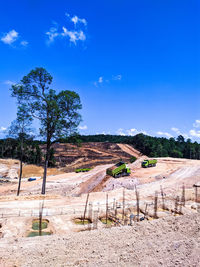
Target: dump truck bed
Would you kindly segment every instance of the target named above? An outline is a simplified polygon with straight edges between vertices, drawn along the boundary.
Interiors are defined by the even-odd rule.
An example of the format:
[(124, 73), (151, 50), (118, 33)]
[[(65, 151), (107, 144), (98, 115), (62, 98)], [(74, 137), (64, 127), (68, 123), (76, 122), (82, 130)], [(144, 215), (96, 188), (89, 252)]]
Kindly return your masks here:
[(116, 177), (116, 175), (117, 175), (124, 172), (124, 173), (127, 172), (125, 173), (130, 174), (130, 169), (128, 168), (127, 167), (125, 163), (123, 162), (119, 162), (119, 163), (107, 169), (106, 172), (108, 175), (112, 175), (110, 176)]

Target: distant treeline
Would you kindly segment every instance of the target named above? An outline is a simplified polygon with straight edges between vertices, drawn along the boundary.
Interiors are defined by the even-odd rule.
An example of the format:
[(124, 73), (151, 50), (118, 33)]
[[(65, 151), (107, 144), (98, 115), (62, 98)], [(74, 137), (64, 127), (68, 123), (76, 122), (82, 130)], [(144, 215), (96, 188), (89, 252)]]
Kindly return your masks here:
[(82, 142), (103, 142), (120, 143), (124, 143), (132, 145), (138, 150), (142, 153), (150, 157), (172, 157), (183, 158), (196, 159), (200, 159), (200, 146), (197, 142), (193, 142), (189, 139), (185, 140), (183, 136), (181, 135), (176, 138), (171, 138), (169, 139), (161, 137), (161, 138), (157, 137), (153, 137), (142, 134), (138, 134), (134, 136), (107, 135), (102, 134), (100, 135), (79, 135), (58, 140), (57, 141), (65, 143), (76, 143), (80, 146)]
[[(82, 143), (89, 142), (101, 142), (120, 143), (129, 144), (131, 145), (142, 153), (150, 157), (175, 157), (179, 158), (200, 159), (200, 146), (197, 142), (193, 142), (189, 139), (185, 140), (181, 135), (176, 138), (169, 138), (171, 139), (163, 138), (153, 137), (142, 134), (138, 134), (134, 136), (107, 135), (100, 134), (102, 135), (78, 135), (59, 139), (54, 142), (59, 143), (73, 143), (80, 147)], [(45, 143), (41, 141), (30, 139), (25, 140), (23, 151), (23, 162), (39, 165), (43, 162), (44, 158), (42, 147)], [(20, 159), (20, 143), (17, 139), (8, 138), (0, 140), (0, 158), (7, 158)], [(55, 164), (54, 151), (52, 147), (50, 154), (49, 166), (54, 166)]]
[[(43, 162), (44, 156), (42, 151), (41, 146), (44, 142), (36, 140), (31, 139), (27, 139), (24, 141), (23, 148), (23, 157), (22, 161), (29, 164), (34, 164), (39, 165)], [(20, 159), (21, 155), (20, 148), (20, 143), (18, 139), (11, 138), (7, 138), (5, 139), (1, 139), (0, 142), (0, 158), (4, 159), (5, 158)], [(54, 153), (53, 148), (50, 154), (50, 155), (49, 167), (50, 166), (55, 166)]]

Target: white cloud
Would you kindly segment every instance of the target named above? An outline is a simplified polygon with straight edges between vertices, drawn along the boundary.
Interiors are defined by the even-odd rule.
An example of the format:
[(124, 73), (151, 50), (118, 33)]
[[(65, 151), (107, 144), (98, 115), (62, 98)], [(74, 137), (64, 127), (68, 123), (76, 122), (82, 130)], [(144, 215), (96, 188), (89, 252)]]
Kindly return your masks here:
[(115, 76), (113, 74), (112, 79), (114, 80), (121, 80), (122, 79), (122, 75), (120, 74)]
[(181, 133), (179, 129), (174, 127), (172, 127), (171, 130), (175, 132), (175, 133), (180, 135)]
[(4, 85), (5, 84), (10, 86), (16, 83), (14, 82), (9, 80), (5, 80), (7, 81), (4, 81)]
[(49, 43), (53, 42), (55, 38), (59, 36), (60, 35), (57, 31), (57, 28), (55, 27), (51, 27), (49, 31), (47, 33), (46, 31), (46, 36), (47, 34), (49, 38), (48, 42), (49, 40)]
[(183, 133), (177, 128), (176, 127), (172, 127), (171, 130), (175, 132), (177, 135), (181, 135), (185, 138), (188, 139), (189, 137), (189, 135), (185, 133)]
[(25, 47), (28, 45), (28, 41), (24, 40), (20, 42), (21, 45)]
[(75, 45), (78, 40), (83, 41), (87, 40), (86, 39), (86, 37), (84, 33), (82, 32), (84, 31), (71, 31), (64, 27), (62, 28), (63, 30), (64, 31), (60, 34), (64, 37), (69, 37), (69, 41), (74, 43)]
[(147, 132), (142, 130), (140, 130), (140, 131), (134, 128), (133, 128), (126, 130), (125, 130), (121, 128), (120, 128), (115, 132), (119, 135), (126, 136), (124, 135), (134, 136), (140, 133), (142, 133), (146, 135), (147, 135)]
[(195, 120), (195, 123), (193, 123), (193, 127), (198, 128), (200, 127), (200, 120)]
[(159, 135), (164, 136), (169, 137), (167, 138), (174, 137), (172, 135), (167, 132), (157, 131), (159, 132), (155, 132)]
[(121, 128), (120, 128), (115, 132), (119, 135), (124, 136), (126, 135), (123, 129)]
[(104, 131), (100, 132), (96, 132), (96, 135), (110, 135), (111, 134), (110, 131), (106, 132), (107, 131)]
[(103, 84), (104, 81), (102, 76), (101, 75), (98, 79), (98, 81), (95, 81), (94, 84), (97, 88), (99, 86), (97, 85)]
[(85, 126), (79, 126), (79, 129), (82, 130), (87, 130), (88, 129), (87, 125), (83, 125)]
[(194, 137), (200, 138), (200, 131), (197, 131), (193, 129), (191, 130), (190, 131), (190, 135)]
[(102, 84), (106, 82), (107, 83), (111, 82), (110, 81), (111, 80), (113, 80), (118, 81), (122, 79), (122, 75), (118, 75), (114, 76), (114, 74), (111, 79), (110, 77), (110, 80), (108, 79), (103, 79), (103, 77), (102, 76), (98, 78), (98, 81), (95, 81), (94, 84), (97, 88), (98, 86), (98, 84)]
[(126, 131), (128, 135), (129, 135), (133, 136), (137, 134), (139, 132), (134, 128), (131, 129)]
[(99, 83), (103, 83), (103, 77), (99, 77), (98, 81)]
[(1, 39), (1, 41), (5, 43), (6, 44), (10, 45), (16, 41), (18, 37), (19, 33), (18, 32), (17, 33), (14, 29), (10, 31), (4, 35)]
[(82, 19), (75, 15), (73, 17), (68, 13), (64, 14), (73, 22), (75, 26), (78, 24), (83, 24), (85, 27), (87, 24), (86, 18), (85, 20), (84, 18)]
[(86, 19), (83, 18), (83, 19), (78, 18), (78, 16), (73, 16), (71, 19), (71, 20), (76, 26), (77, 23), (81, 23), (85, 25), (86, 27), (87, 23)]
[(87, 21), (85, 19), (81, 19), (77, 16), (75, 16), (71, 17), (70, 15), (66, 13), (66, 16), (70, 18), (70, 21), (72, 21), (74, 25), (73, 27), (69, 25), (69, 27), (64, 26), (59, 30), (58, 24), (55, 22), (52, 23), (56, 26), (50, 28), (49, 31), (45, 32), (48, 37), (48, 43), (52, 43), (56, 38), (69, 38), (69, 41), (74, 44), (76, 45), (77, 43), (77, 41), (85, 41), (86, 39), (85, 27), (81, 27), (87, 25)]
[(18, 32), (14, 30), (13, 30), (9, 31), (10, 32), (4, 34), (4, 35), (1, 39), (2, 42), (6, 44), (13, 46), (11, 47), (21, 46), (26, 47), (28, 45), (28, 41), (24, 40), (21, 40), (21, 39)]
[(2, 126), (0, 128), (0, 132), (4, 132), (8, 129)]

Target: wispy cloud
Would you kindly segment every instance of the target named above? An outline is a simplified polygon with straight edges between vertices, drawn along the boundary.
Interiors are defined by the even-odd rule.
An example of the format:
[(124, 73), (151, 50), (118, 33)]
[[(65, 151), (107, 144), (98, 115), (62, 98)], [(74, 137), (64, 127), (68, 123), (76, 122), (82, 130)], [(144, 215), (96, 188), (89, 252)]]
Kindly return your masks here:
[(189, 135), (187, 133), (183, 133), (177, 128), (176, 127), (172, 127), (171, 130), (177, 134), (175, 135), (181, 135), (185, 138), (187, 139), (188, 137), (189, 139)]
[(28, 41), (23, 40), (23, 41), (20, 42), (21, 45), (25, 47), (29, 44)]
[(9, 85), (10, 86), (14, 84), (15, 84), (15, 82), (8, 80), (7, 80), (3, 82), (5, 85)]
[(96, 135), (110, 135), (112, 133), (110, 131), (106, 132), (108, 131), (104, 131), (100, 132), (96, 132)]
[(200, 138), (200, 131), (197, 131), (193, 129), (191, 130), (189, 131), (191, 132), (189, 132), (192, 137), (195, 137)]
[(97, 81), (94, 82), (94, 84), (97, 88), (98, 86), (99, 85), (103, 85), (105, 83), (109, 83), (110, 81), (111, 80), (116, 81), (120, 81), (122, 79), (122, 75), (120, 73), (119, 75), (115, 75), (115, 77), (113, 74), (112, 78), (108, 79), (104, 79), (103, 76), (100, 76)]
[(46, 34), (48, 37), (48, 44), (52, 43), (56, 40), (54, 39), (61, 38), (68, 39), (71, 44), (72, 42), (75, 46), (79, 40), (80, 41), (84, 42), (86, 40), (86, 36), (85, 27), (87, 24), (87, 23), (86, 19), (81, 19), (77, 16), (70, 16), (67, 12), (66, 15), (70, 20), (72, 23), (73, 21), (73, 27), (70, 25), (67, 26), (65, 25), (60, 28), (58, 24), (54, 22), (54, 26), (49, 29), (50, 30), (46, 32)]
[(59, 34), (57, 31), (59, 30), (55, 27), (51, 27), (48, 32), (46, 32), (47, 37), (48, 35), (48, 41), (49, 43), (53, 42), (56, 37), (60, 35)]
[(71, 31), (64, 27), (62, 28), (63, 30), (64, 31), (60, 34), (64, 37), (69, 37), (69, 41), (75, 44), (76, 46), (76, 42), (80, 40), (81, 41), (85, 41), (86, 39), (86, 37), (83, 31), (82, 30), (78, 31)]
[(78, 128), (81, 130), (87, 130), (88, 129), (87, 125), (83, 125), (85, 126), (79, 126)]
[(2, 42), (6, 44), (10, 45), (16, 41), (19, 35), (19, 33), (13, 29), (14, 30), (9, 31), (9, 32), (4, 34), (4, 35), (1, 39)]
[(94, 84), (97, 88), (99, 84), (100, 85), (103, 84), (104, 80), (102, 76), (100, 76), (97, 81), (94, 82)]
[(119, 75), (115, 75), (115, 77), (113, 74), (112, 79), (115, 80), (121, 80), (122, 79), (122, 75), (120, 73)]
[(193, 127), (198, 128), (200, 127), (200, 120), (195, 120), (195, 123), (193, 123)]
[(6, 131), (7, 129), (8, 128), (2, 126), (1, 125), (0, 130), (1, 133)]
[(14, 45), (26, 47), (28, 44), (29, 43), (25, 40), (20, 41), (21, 37), (20, 39), (19, 33), (15, 30), (14, 29), (10, 31), (6, 33), (5, 33), (1, 39), (1, 41), (5, 44), (15, 47)]
[(159, 131), (155, 133), (162, 136), (164, 136), (169, 137), (167, 138), (173, 137), (170, 133), (166, 132)]
[(120, 128), (115, 132), (119, 135), (123, 136), (130, 135), (128, 136), (133, 136), (137, 134), (142, 133), (146, 135), (147, 135), (147, 132), (143, 130), (138, 130), (134, 128), (133, 128), (126, 130), (122, 129), (124, 128)]
[(78, 24), (83, 24), (85, 27), (87, 24), (86, 18), (85, 20), (84, 18), (82, 19), (75, 15), (73, 16), (69, 15), (71, 14), (66, 13), (65, 15), (73, 22), (75, 26)]

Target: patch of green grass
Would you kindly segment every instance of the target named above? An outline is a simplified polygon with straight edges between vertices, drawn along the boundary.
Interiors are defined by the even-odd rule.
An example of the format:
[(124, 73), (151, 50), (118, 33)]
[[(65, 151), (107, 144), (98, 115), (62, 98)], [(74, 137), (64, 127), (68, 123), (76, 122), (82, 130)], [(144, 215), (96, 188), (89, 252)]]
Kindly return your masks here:
[[(33, 220), (32, 225), (32, 229), (35, 230), (39, 230), (39, 220)], [(42, 228), (42, 229), (46, 229), (48, 226), (48, 222), (46, 220), (42, 220), (42, 226), (41, 224)]]
[[(27, 237), (32, 237), (39, 236), (39, 231), (32, 231), (28, 233)], [(49, 232), (42, 232), (41, 235), (43, 236), (47, 235), (51, 235), (53, 233)]]
[[(113, 223), (113, 221), (112, 220), (108, 218), (107, 221), (107, 225), (112, 225)], [(106, 224), (106, 218), (101, 218), (100, 221), (104, 224)]]
[(83, 223), (83, 220), (79, 219), (75, 219), (74, 222), (75, 224), (79, 225), (83, 225), (86, 224), (84, 225), (89, 224), (91, 223), (91, 220), (87, 219), (86, 218)]
[(75, 171), (76, 173), (83, 172), (87, 172), (91, 170), (91, 168), (86, 168), (82, 169), (76, 169)]

